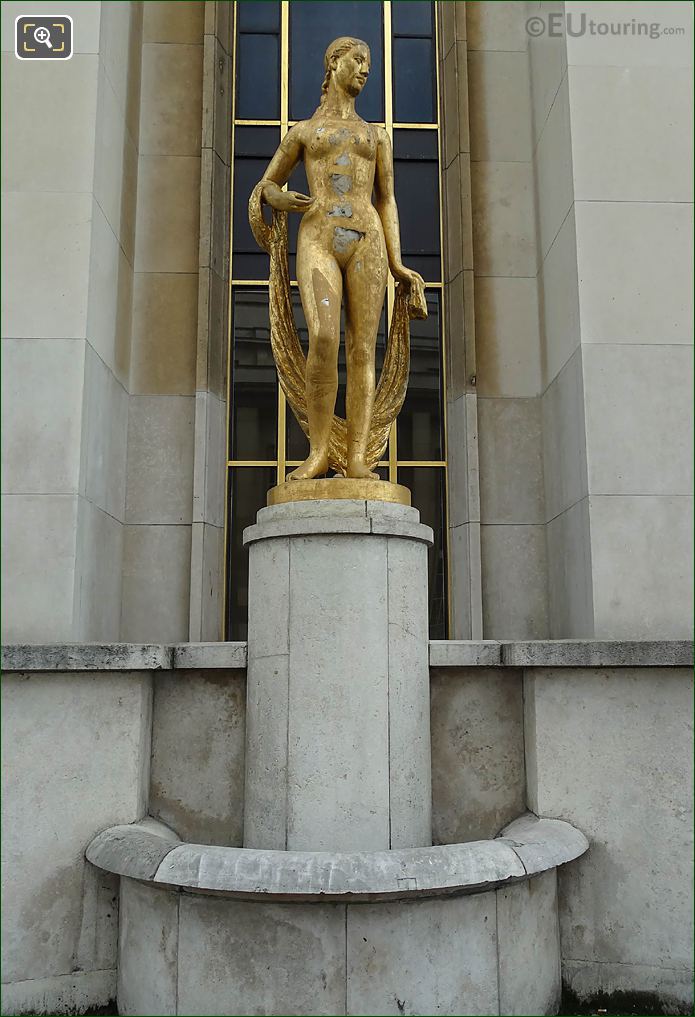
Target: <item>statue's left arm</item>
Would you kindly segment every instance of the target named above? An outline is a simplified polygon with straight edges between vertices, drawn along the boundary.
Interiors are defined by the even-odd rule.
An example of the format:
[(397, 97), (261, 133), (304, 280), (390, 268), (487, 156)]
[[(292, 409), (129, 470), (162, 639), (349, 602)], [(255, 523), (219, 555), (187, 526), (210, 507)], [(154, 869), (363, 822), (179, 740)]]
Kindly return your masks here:
[(400, 230), (398, 212), (395, 199), (393, 158), (390, 139), (384, 128), (377, 128), (378, 134), (375, 179), (375, 206), (382, 222), (390, 270), (395, 279), (411, 284), (415, 283), (418, 288), (424, 286), (423, 280), (418, 273), (405, 267), (401, 259)]

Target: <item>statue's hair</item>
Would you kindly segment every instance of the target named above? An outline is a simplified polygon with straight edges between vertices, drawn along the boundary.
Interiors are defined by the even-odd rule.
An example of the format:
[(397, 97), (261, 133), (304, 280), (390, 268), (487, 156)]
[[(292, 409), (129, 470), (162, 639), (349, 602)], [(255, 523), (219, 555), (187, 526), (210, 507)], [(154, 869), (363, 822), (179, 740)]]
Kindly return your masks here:
[(328, 88), (330, 83), (332, 71), (331, 61), (338, 58), (357, 46), (364, 46), (369, 53), (369, 45), (362, 40), (352, 37), (339, 37), (329, 44), (326, 50), (324, 58), (325, 74), (322, 85), (320, 103), (316, 112), (319, 112), (326, 103)]

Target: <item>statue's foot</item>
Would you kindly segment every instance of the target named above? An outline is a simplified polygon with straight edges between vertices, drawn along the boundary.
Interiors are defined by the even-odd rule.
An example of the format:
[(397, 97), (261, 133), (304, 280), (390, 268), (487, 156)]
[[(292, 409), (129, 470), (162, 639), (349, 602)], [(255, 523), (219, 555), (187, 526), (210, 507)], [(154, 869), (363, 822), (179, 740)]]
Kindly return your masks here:
[(362, 460), (353, 460), (348, 464), (347, 473), (347, 477), (355, 479), (368, 479), (379, 480), (380, 478), (378, 474), (370, 470)]
[(310, 454), (303, 464), (289, 474), (287, 480), (302, 480), (313, 479), (326, 473), (328, 469), (328, 456), (324, 453), (316, 452)]

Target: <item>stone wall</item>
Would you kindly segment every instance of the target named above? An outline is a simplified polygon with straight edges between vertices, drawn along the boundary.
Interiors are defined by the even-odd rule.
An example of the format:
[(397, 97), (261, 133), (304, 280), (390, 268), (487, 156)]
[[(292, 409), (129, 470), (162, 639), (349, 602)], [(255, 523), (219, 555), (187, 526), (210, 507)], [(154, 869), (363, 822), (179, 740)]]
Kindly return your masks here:
[(142, 5), (111, 2), (44, 6), (45, 13), (72, 14), (75, 24), (75, 54), (64, 64), (19, 62), (14, 55), (14, 18), (26, 9), (15, 2), (2, 6), (3, 82), (8, 102), (6, 119), (7, 157), (3, 162), (3, 229), (7, 231), (3, 311), (3, 503), (4, 529), (3, 584), (14, 591), (4, 614), (4, 638), (38, 642), (48, 639), (114, 639), (119, 637), (130, 356), (130, 333), (134, 259)]
[[(442, 844), (490, 838), (528, 807), (543, 816), (569, 820), (590, 838), (590, 852), (560, 879), (563, 973), (567, 985), (582, 998), (610, 991), (653, 992), (674, 1008), (688, 1005), (692, 910), (688, 872), (692, 815), (690, 645), (678, 643), (430, 643), (434, 840)], [(3, 803), (6, 837), (3, 1013), (66, 1012), (71, 1006), (102, 1005), (113, 995), (115, 983), (115, 887), (84, 862), (83, 850), (94, 835), (112, 825), (136, 821), (148, 811), (193, 842), (240, 845), (242, 835), (245, 720), (245, 644), (208, 644), (169, 646), (91, 646), (7, 647), (4, 652), (3, 713)]]

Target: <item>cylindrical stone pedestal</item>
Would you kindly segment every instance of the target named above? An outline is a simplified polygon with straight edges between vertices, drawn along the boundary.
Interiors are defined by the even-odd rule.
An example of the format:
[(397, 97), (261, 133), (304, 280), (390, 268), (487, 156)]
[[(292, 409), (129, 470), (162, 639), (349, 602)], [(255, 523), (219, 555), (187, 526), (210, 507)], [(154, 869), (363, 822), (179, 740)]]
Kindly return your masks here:
[(432, 529), (419, 523), (419, 513), (411, 507), (371, 501), (291, 502), (260, 510), (256, 524), (245, 531), (245, 543), (249, 548), (249, 609), (247, 720), (244, 846), (265, 849), (323, 851), (372, 851), (431, 845), (431, 770), (429, 713), (427, 551), (432, 542)]

